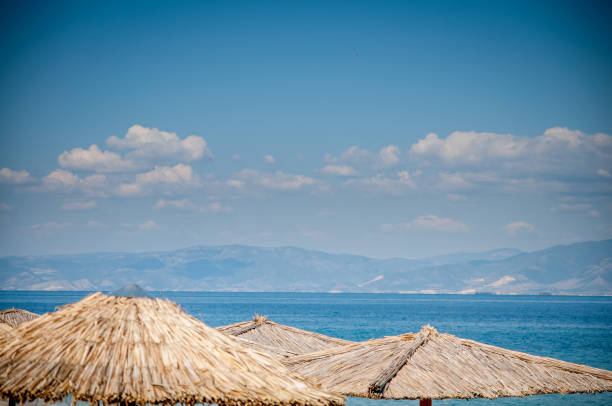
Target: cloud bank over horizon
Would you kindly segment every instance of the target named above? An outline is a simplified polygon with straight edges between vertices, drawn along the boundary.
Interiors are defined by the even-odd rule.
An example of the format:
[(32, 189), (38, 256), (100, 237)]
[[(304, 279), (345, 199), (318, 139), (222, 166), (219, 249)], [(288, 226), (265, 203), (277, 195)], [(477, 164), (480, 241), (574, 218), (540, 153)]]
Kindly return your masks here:
[[(87, 213), (88, 218), (81, 228), (91, 228), (91, 223), (108, 233), (149, 233), (164, 230), (157, 222), (146, 217), (166, 215), (166, 230), (175, 228), (170, 220), (182, 215), (224, 216), (226, 221), (237, 213), (253, 216), (244, 206), (255, 202), (259, 205), (293, 198), (317, 208), (311, 222), (316, 222), (320, 212), (332, 212), (325, 206), (332, 202), (354, 201), (359, 206), (385, 205), (385, 201), (418, 200), (438, 206), (440, 201), (448, 202), (445, 208), (432, 209), (430, 204), (417, 211), (368, 214), (381, 219), (378, 224), (359, 225), (360, 232), (382, 238), (413, 238), (425, 232), (441, 235), (469, 234), (484, 227), (503, 233), (509, 238), (540, 239), (549, 242), (562, 242), (546, 236), (546, 224), (535, 224), (534, 218), (515, 218), (510, 221), (492, 220), (484, 226), (471, 214), (462, 213), (461, 205), (486, 205), (488, 200), (507, 199), (516, 201), (537, 199), (549, 202), (544, 214), (570, 217), (575, 221), (588, 222), (591, 217), (609, 222), (600, 234), (603, 239), (610, 235), (612, 179), (607, 175), (612, 171), (612, 136), (603, 133), (589, 134), (561, 127), (552, 127), (532, 137), (486, 132), (455, 131), (445, 137), (430, 133), (405, 146), (385, 145), (374, 151), (352, 145), (338, 153), (322, 151), (319, 160), (301, 173), (294, 173), (290, 164), (280, 164), (272, 154), (266, 154), (264, 161), (269, 167), (252, 168), (247, 166), (255, 156), (236, 161), (236, 153), (215, 157), (205, 138), (194, 135), (182, 138), (175, 133), (133, 124), (123, 138), (112, 136), (107, 138), (107, 145), (117, 151), (102, 150), (94, 143), (87, 149), (75, 147), (58, 155), (59, 166), (40, 178), (33, 177), (27, 169), (3, 168), (0, 172), (6, 196), (20, 196), (30, 199), (46, 196), (58, 202), (56, 214), (25, 228), (40, 237), (76, 227), (72, 221), (60, 220), (61, 213)], [(139, 225), (133, 221), (116, 222), (108, 218), (108, 206), (118, 208), (131, 201), (139, 203), (142, 199), (155, 200), (137, 211), (143, 219)], [(320, 239), (328, 234), (308, 222), (285, 225), (303, 237)], [(269, 244), (272, 236), (263, 220), (255, 217), (250, 232), (260, 236), (247, 242)], [(240, 231), (223, 228), (214, 231), (221, 242), (240, 241)], [(235, 170), (215, 173), (212, 163), (221, 160), (230, 163)], [(2, 202), (7, 213), (26, 209), (13, 202)], [(289, 242), (293, 238), (286, 234), (275, 243)]]

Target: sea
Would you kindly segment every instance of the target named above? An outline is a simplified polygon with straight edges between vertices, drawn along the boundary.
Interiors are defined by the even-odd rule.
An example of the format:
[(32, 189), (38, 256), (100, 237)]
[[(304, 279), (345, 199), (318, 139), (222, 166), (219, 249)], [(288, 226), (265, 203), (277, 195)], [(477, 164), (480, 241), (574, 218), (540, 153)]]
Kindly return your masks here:
[[(167, 298), (180, 304), (184, 310), (213, 327), (251, 319), (255, 313), (263, 315), (276, 322), (345, 339), (357, 341), (409, 332), (418, 332), (423, 325), (431, 324), (439, 331), (510, 349), (587, 365), (612, 370), (612, 297), (564, 296), (445, 295), (316, 293), (152, 292), (153, 296)], [(434, 405), (497, 406), (506, 405), (612, 405), (612, 393), (594, 394), (546, 395), (517, 398), (457, 400), (453, 399), (434, 401)], [(37, 313), (51, 312), (63, 305), (78, 301), (90, 292), (0, 291), (0, 309), (12, 307), (22, 308)], [(401, 400), (373, 400), (348, 397), (347, 406), (386, 406), (417, 405), (419, 401)]]

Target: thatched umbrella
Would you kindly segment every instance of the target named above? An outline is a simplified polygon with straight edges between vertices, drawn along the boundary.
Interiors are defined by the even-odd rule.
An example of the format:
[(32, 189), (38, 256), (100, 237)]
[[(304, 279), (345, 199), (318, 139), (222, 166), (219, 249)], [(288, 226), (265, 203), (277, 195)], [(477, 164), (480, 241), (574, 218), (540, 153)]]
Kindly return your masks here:
[(36, 318), (40, 317), (40, 315), (21, 309), (11, 308), (0, 311), (0, 323), (6, 323), (11, 327), (15, 327), (24, 322), (32, 320)]
[(287, 351), (277, 347), (273, 347), (261, 344), (238, 337), (230, 336), (229, 337), (238, 341), (242, 345), (246, 347), (263, 353), (275, 359), (279, 360), (298, 355), (301, 355), (290, 351)]
[(242, 322), (219, 327), (216, 329), (226, 334), (238, 337), (266, 346), (294, 354), (304, 354), (329, 348), (352, 343), (352, 341), (345, 340), (328, 336), (314, 332), (304, 330), (273, 322), (267, 319), (267, 316), (261, 316), (256, 314), (252, 320)]
[(220, 405), (304, 405), (321, 406), (345, 403), (343, 398), (320, 390), (270, 357), (247, 348), (184, 312), (175, 303), (160, 299), (117, 297), (96, 293), (53, 313), (49, 313), (14, 329), (13, 334), (0, 334), (0, 396), (13, 402), (40, 399), (47, 401), (60, 401), (71, 394), (74, 400), (107, 404), (177, 404), (216, 403)]
[(431, 399), (519, 397), (538, 394), (612, 391), (612, 372), (586, 366), (509, 350), (445, 334), (439, 334), (432, 326), (426, 326), (418, 333), (387, 337), (353, 344), (286, 359), (282, 362), (293, 370), (320, 383), (325, 389), (351, 396), (396, 399), (421, 399), (421, 405), (431, 405)]

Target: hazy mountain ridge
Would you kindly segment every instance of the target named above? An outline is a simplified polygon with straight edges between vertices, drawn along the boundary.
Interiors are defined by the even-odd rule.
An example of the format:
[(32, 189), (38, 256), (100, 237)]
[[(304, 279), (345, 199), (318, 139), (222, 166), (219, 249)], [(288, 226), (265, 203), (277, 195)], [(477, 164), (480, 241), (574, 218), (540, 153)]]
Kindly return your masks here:
[(270, 248), (234, 245), (228, 246), (199, 246), (167, 252), (128, 253), (102, 253), (48, 256), (0, 257), (0, 289), (49, 290), (111, 290), (133, 281), (151, 290), (170, 290), (281, 291), (405, 292), (451, 292), (474, 293), (479, 292), (612, 294), (612, 240), (572, 244), (528, 253), (512, 249), (502, 249), (478, 253), (459, 253), (415, 260), (399, 258), (387, 259), (374, 259), (358, 255), (334, 254), (291, 247)]

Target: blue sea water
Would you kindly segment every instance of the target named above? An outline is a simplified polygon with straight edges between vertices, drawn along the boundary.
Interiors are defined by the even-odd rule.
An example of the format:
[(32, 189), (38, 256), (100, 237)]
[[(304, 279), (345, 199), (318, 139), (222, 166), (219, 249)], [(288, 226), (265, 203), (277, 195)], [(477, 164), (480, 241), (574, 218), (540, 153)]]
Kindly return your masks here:
[[(267, 315), (273, 321), (350, 340), (360, 340), (417, 331), (425, 324), (430, 324), (440, 331), (506, 348), (612, 370), (612, 297), (523, 296), (465, 295), (340, 294), (314, 293), (240, 293), (218, 292), (165, 292), (154, 295), (166, 297), (180, 304), (185, 310), (213, 327), (249, 319), (256, 313)], [(523, 398), (456, 400), (434, 401), (434, 404), (476, 406), (523, 405), (612, 405), (612, 392), (602, 394), (548, 395)], [(18, 292), (0, 291), (0, 308), (17, 307), (40, 313), (53, 311), (59, 306), (79, 300), (89, 292)], [(385, 406), (417, 405), (417, 401), (372, 400), (349, 397), (347, 406)]]

